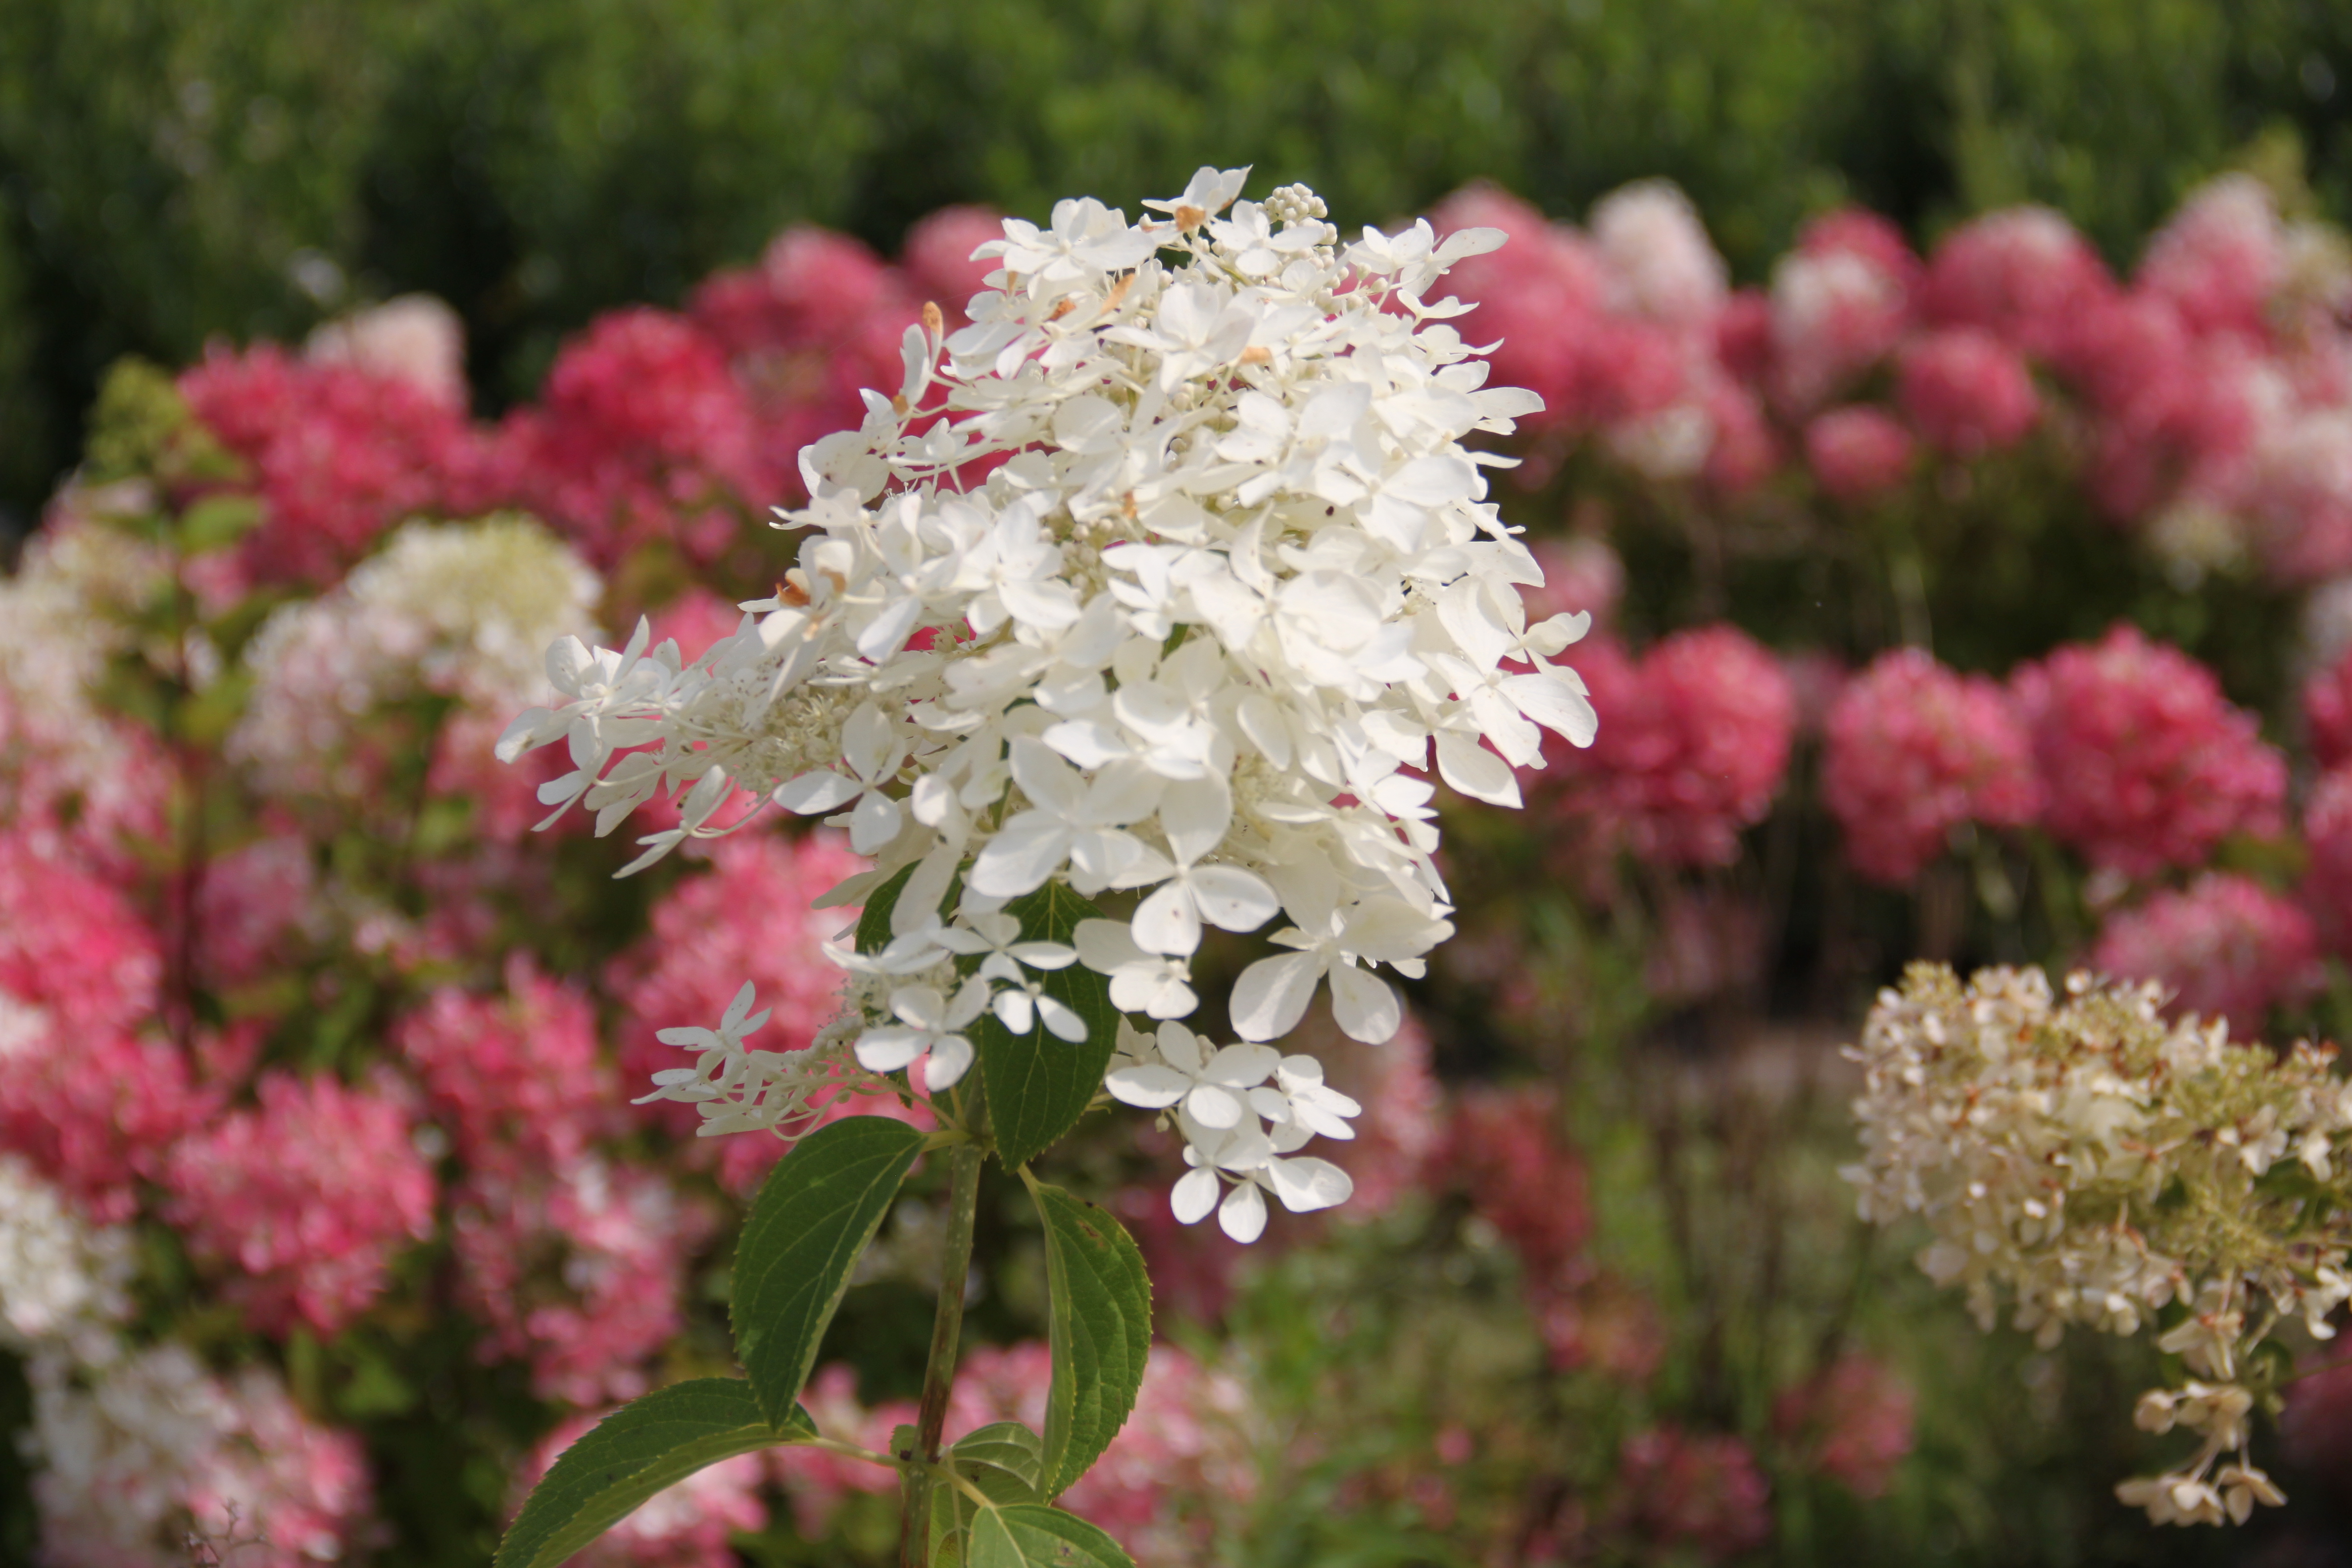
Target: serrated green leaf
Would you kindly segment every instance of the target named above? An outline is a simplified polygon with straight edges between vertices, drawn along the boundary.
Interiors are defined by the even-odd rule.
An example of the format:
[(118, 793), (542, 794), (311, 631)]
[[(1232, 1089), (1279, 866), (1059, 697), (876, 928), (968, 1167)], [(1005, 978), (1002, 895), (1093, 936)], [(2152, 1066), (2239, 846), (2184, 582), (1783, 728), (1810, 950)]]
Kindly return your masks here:
[(1048, 1499), (1059, 1495), (1099, 1458), (1132, 1410), (1144, 1375), (1150, 1345), (1150, 1290), (1144, 1262), (1137, 1245), (1108, 1211), (1049, 1184), (1030, 1184), (1044, 1219), (1047, 1247), (1049, 1336), (1052, 1367), (1044, 1443), (1041, 1492)]
[[(1020, 1423), (1008, 1421), (978, 1429), (955, 1444), (945, 1457), (959, 1474), (994, 1506), (1041, 1502), (1038, 1486), (1042, 1467), (1042, 1438)], [(941, 1539), (967, 1532), (979, 1504), (959, 1487), (942, 1481), (932, 1488), (934, 1550)]]
[(731, 1312), (738, 1352), (762, 1408), (777, 1417), (792, 1410), (809, 1374), (822, 1338), (847, 1287), (854, 1262), (869, 1243), (923, 1142), (923, 1134), (894, 1120), (860, 1116), (831, 1123), (804, 1138), (766, 1177), (744, 1226), (733, 1270)]
[[(1098, 1088), (1117, 1043), (1118, 1013), (1111, 1005), (1107, 980), (1080, 963), (1041, 974), (1042, 990), (1071, 1008), (1088, 1026), (1087, 1040), (1074, 1045), (1050, 1033), (1039, 1017), (1029, 1033), (1015, 1036), (992, 1012), (984, 1014), (970, 1032), (977, 1049), (999, 1154), (1008, 1168), (1023, 1165), (1067, 1132), (1084, 1114)], [(1049, 882), (1034, 892), (1007, 902), (1004, 911), (1020, 920), (1020, 940), (1071, 944), (1079, 921), (1101, 917), (1097, 908), (1062, 883)]]
[(781, 1443), (803, 1440), (816, 1434), (805, 1413), (795, 1405), (782, 1426), (771, 1426), (750, 1385), (740, 1379), (706, 1378), (671, 1385), (635, 1401), (611, 1415), (563, 1452), (532, 1492), (497, 1551), (494, 1568), (549, 1568), (570, 1558), (652, 1496), (712, 1463)]
[(1057, 1509), (1044, 1504), (1021, 1504), (978, 1510), (968, 1535), (967, 1568), (1135, 1568), (1131, 1559), (1112, 1537), (1093, 1524)]
[(980, 1467), (1001, 1471), (1034, 1495), (1030, 1498), (1009, 1500), (1033, 1500), (1042, 1479), (1044, 1446), (1040, 1436), (1019, 1422), (1003, 1422), (981, 1427), (956, 1442), (949, 1451), (961, 1472), (970, 1476)]

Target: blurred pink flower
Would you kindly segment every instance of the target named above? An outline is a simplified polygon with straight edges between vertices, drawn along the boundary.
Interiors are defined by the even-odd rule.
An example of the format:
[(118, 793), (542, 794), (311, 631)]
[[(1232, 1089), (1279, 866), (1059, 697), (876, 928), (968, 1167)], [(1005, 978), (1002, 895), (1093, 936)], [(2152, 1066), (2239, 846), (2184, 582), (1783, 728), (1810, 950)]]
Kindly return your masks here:
[(2114, 291), (2114, 281), (2095, 252), (2063, 216), (2046, 207), (2025, 205), (1995, 212), (1960, 226), (1936, 248), (1919, 289), (1926, 316), (1937, 323), (1981, 329), (2016, 350), (2046, 359), (2057, 352), (2083, 310)]
[(613, 1071), (601, 1057), (593, 1007), (584, 992), (541, 973), (526, 954), (509, 958), (502, 994), (480, 996), (455, 986), (441, 987), (394, 1026), (391, 1039), (425, 1086), (429, 1110), (453, 1131), (456, 1152), (469, 1164), (532, 1169), (575, 1160), (593, 1139), (613, 1128), (621, 1099)]
[(1916, 1395), (1909, 1384), (1895, 1371), (1872, 1357), (1849, 1352), (1801, 1384), (1781, 1390), (1772, 1404), (1772, 1428), (1782, 1441), (1795, 1446), (1808, 1466), (1841, 1482), (1856, 1495), (1867, 1499), (1883, 1495), (1895, 1470), (1913, 1449)]
[(1619, 1505), (1627, 1529), (1647, 1547), (1688, 1547), (1708, 1561), (1724, 1561), (1755, 1550), (1770, 1537), (1769, 1486), (1748, 1445), (1728, 1434), (1696, 1434), (1667, 1425), (1632, 1436), (1621, 1449), (1618, 1476)]
[(2352, 766), (2338, 766), (2322, 776), (2304, 806), (2303, 833), (2309, 860), (2301, 888), (2302, 897), (2318, 922), (2320, 933), (2329, 951), (2340, 956), (2352, 956)]
[(272, 1069), (257, 1084), (257, 1105), (192, 1131), (173, 1149), (165, 1164), (163, 1213), (200, 1262), (226, 1269), (221, 1294), (244, 1308), (248, 1322), (262, 1332), (281, 1336), (299, 1323), (331, 1336), (364, 1310), (387, 1284), (393, 1256), (432, 1233), (436, 1181), (412, 1139), (412, 1109), (389, 1084), (353, 1089), (325, 1075), (301, 1079)]
[(2152, 642), (2132, 626), (2119, 624), (2096, 644), (2068, 645), (2015, 672), (2011, 683), (2031, 734), (2045, 795), (2044, 823), (2053, 836), (2084, 854), (2095, 865), (2145, 878), (2168, 866), (2199, 866), (2231, 832), (2277, 833), (2286, 781), (2284, 759), (2260, 739), (2254, 716), (2228, 704), (2212, 672), (2170, 646)]
[(273, 833), (213, 859), (205, 868), (197, 896), (195, 933), (199, 946), (199, 963), (206, 985), (234, 989), (265, 978), (289, 956), (295, 936), (304, 921), (317, 885), (312, 846), (291, 831)]
[(1882, 656), (1846, 686), (1829, 714), (1822, 779), (1823, 801), (1844, 830), (1849, 858), (1862, 874), (1882, 883), (1906, 884), (1944, 848), (1950, 831), (1964, 821), (2010, 827), (2032, 821), (2042, 805), (2032, 745), (2010, 697), (1998, 684), (1983, 677), (1961, 676), (1939, 665), (1924, 650), (1905, 647)]
[(2018, 353), (1988, 332), (1961, 326), (1929, 334), (1906, 345), (1899, 356), (1899, 402), (1915, 426), (1931, 446), (1954, 456), (1971, 458), (2014, 445), (2031, 430), (2040, 415), (2040, 401), (2025, 363)]
[(2201, 333), (2231, 331), (2257, 337), (2266, 331), (2265, 310), (2285, 270), (2285, 235), (2271, 192), (2252, 174), (2235, 174), (2215, 178), (2198, 188), (2150, 241), (2138, 270), (2137, 282), (2151, 294), (2172, 302), (2193, 331)]
[(1801, 414), (1843, 391), (1892, 351), (1910, 322), (1909, 291), (1903, 277), (1868, 249), (1823, 244), (1788, 255), (1775, 268), (1770, 296), (1770, 323), (1774, 392), (1783, 406)]
[(750, 404), (713, 339), (684, 317), (643, 307), (608, 312), (564, 346), (549, 373), (539, 404), (509, 416), (498, 435), (496, 489), (550, 521), (600, 567), (610, 568), (639, 543), (667, 540), (698, 563), (713, 560), (732, 540), (744, 512), (756, 515), (781, 495), (778, 478), (761, 458)]
[(1643, 859), (1664, 865), (1727, 864), (1738, 855), (1738, 831), (1763, 818), (1785, 770), (1795, 721), (1794, 700), (1786, 677), (1770, 654), (1733, 626), (1718, 625), (1681, 631), (1661, 641), (1637, 663), (1604, 639), (1580, 644), (1571, 661), (1587, 683), (1601, 724), (1593, 746), (1580, 752), (1562, 745), (1547, 752), (1548, 773), (1535, 776), (1567, 814), (1580, 817)]
[(227, 1386), (229, 1440), (217, 1445), (197, 1463), (190, 1478), (185, 1500), (196, 1530), (217, 1542), (250, 1542), (221, 1557), (241, 1568), (307, 1568), (343, 1558), (362, 1542), (373, 1504), (373, 1488), (364, 1445), (354, 1433), (318, 1425), (307, 1417), (277, 1378), (258, 1368), (249, 1368)]
[(1545, 576), (1542, 584), (1522, 586), (1520, 591), (1530, 625), (1561, 613), (1590, 613), (1596, 626), (1604, 626), (1611, 621), (1624, 587), (1624, 570), (1618, 554), (1605, 541), (1593, 535), (1579, 534), (1534, 542), (1529, 547)]
[(1580, 1257), (1591, 1229), (1584, 1161), (1562, 1143), (1556, 1131), (1558, 1106), (1547, 1091), (1485, 1089), (1468, 1091), (1457, 1099), (1433, 1163), (1432, 1184), (1465, 1190), (1475, 1210), (1507, 1239), (1520, 1258), (1529, 1285), (1540, 1288), (1564, 1278)]
[(684, 1202), (658, 1172), (588, 1156), (548, 1169), (498, 1165), (475, 1172), (454, 1197), (452, 1230), (462, 1305), (490, 1330), (479, 1348), (484, 1360), (527, 1359), (537, 1395), (581, 1405), (635, 1397), (648, 1387), (647, 1363), (681, 1328), (680, 1276), (686, 1258), (709, 1229), (707, 1217)]
[(2208, 872), (2184, 890), (2158, 892), (2143, 903), (2109, 916), (2089, 957), (2092, 968), (2118, 977), (2159, 981), (2175, 993), (2174, 1012), (2228, 1019), (2232, 1033), (2245, 1039), (2262, 1037), (2271, 1007), (2306, 1001), (2323, 984), (2315, 924), (2304, 909), (2242, 876)]
[(238, 556), (252, 582), (324, 585), (343, 574), (392, 525), (414, 514), (452, 507), (464, 510), (483, 464), (479, 440), (458, 407), (406, 378), (339, 363), (304, 363), (274, 345), (260, 343), (240, 353), (217, 345), (179, 378), (179, 389), (195, 416), (226, 447), (251, 466), (251, 487), (263, 504), (263, 520), (241, 542)]
[(1820, 415), (1805, 427), (1804, 447), (1808, 465), (1822, 490), (1835, 499), (1850, 502), (1866, 501), (1899, 488), (1914, 468), (1916, 444), (1909, 431), (1896, 419), (1874, 406), (1863, 405), (1836, 408)]

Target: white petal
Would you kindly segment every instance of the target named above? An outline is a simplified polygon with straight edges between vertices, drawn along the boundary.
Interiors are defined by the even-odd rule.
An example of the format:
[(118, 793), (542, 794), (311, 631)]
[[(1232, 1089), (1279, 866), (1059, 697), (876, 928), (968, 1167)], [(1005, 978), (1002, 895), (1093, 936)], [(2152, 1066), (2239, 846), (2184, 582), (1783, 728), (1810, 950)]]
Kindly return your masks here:
[(1263, 1082), (1276, 1068), (1281, 1055), (1271, 1047), (1260, 1045), (1235, 1045), (1223, 1048), (1209, 1061), (1202, 1075), (1207, 1081), (1234, 1089), (1247, 1088)]
[(1224, 1089), (1213, 1085), (1201, 1085), (1191, 1089), (1184, 1099), (1184, 1108), (1187, 1114), (1204, 1127), (1219, 1131), (1230, 1130), (1239, 1123), (1244, 1108), (1241, 1100)]
[(1233, 816), (1230, 791), (1223, 779), (1213, 776), (1169, 784), (1160, 804), (1160, 823), (1179, 859), (1187, 863), (1197, 861), (1215, 849), (1223, 841)]
[(1174, 955), (1188, 955), (1198, 949), (1202, 933), (1201, 922), (1186, 881), (1171, 881), (1152, 893), (1137, 910), (1130, 925), (1135, 942), (1145, 952)]
[(1224, 866), (1196, 866), (1187, 877), (1200, 917), (1223, 929), (1234, 931), (1255, 931), (1276, 913), (1280, 904), (1271, 886), (1262, 878), (1242, 868)]
[(777, 786), (772, 796), (777, 805), (802, 816), (834, 811), (860, 794), (860, 787), (855, 781), (836, 772), (823, 770), (803, 774)]
[(1271, 1161), (1265, 1168), (1266, 1178), (1286, 1207), (1295, 1213), (1309, 1212), (1343, 1204), (1352, 1194), (1352, 1180), (1344, 1171), (1328, 1162), (1311, 1156)]
[(1260, 1237), (1265, 1228), (1267, 1215), (1263, 1197), (1255, 1182), (1243, 1182), (1233, 1188), (1219, 1207), (1219, 1224), (1225, 1234), (1235, 1242), (1248, 1245)]
[(1447, 784), (1464, 795), (1489, 804), (1516, 808), (1522, 805), (1517, 779), (1507, 761), (1461, 734), (1448, 731), (1436, 735), (1436, 749), (1439, 770)]
[(938, 1092), (953, 1087), (968, 1071), (973, 1058), (973, 1047), (962, 1035), (948, 1035), (939, 1038), (933, 1047), (924, 1071), (925, 1085), (928, 1091)]
[(1188, 1225), (1196, 1223), (1206, 1215), (1216, 1204), (1220, 1184), (1213, 1168), (1203, 1167), (1189, 1172), (1176, 1183), (1171, 1192), (1171, 1210), (1180, 1222)]
[(1157, 1063), (1118, 1068), (1106, 1075), (1105, 1086), (1113, 1097), (1129, 1105), (1148, 1109), (1160, 1109), (1173, 1105), (1188, 1092), (1192, 1082), (1186, 1075)]
[(1324, 956), (1317, 952), (1279, 954), (1256, 962), (1244, 970), (1235, 984), (1229, 1005), (1234, 1029), (1244, 1040), (1261, 1041), (1277, 1038), (1296, 1026), (1305, 1011), (1326, 965)]
[(1330, 981), (1334, 1017), (1344, 1032), (1353, 1038), (1368, 1044), (1382, 1044), (1393, 1037), (1402, 1024), (1402, 1005), (1393, 989), (1377, 977), (1350, 964), (1337, 964), (1331, 969)]
[(1075, 949), (1057, 942), (1036, 941), (1013, 943), (1004, 951), (1029, 968), (1045, 971), (1057, 970), (1067, 967), (1076, 962), (1078, 956)]
[(1025, 989), (1010, 988), (996, 993), (992, 1004), (992, 1009), (1009, 1032), (1016, 1036), (1031, 1034), (1034, 1025), (1033, 999)]
[(1096, 919), (1080, 921), (1073, 937), (1081, 962), (1090, 970), (1108, 976), (1123, 965), (1131, 964), (1146, 956), (1135, 944), (1127, 922)]
[(898, 803), (876, 790), (867, 790), (861, 796), (851, 818), (851, 847), (858, 854), (870, 856), (888, 844), (899, 833), (902, 818)]
[(1547, 671), (1510, 677), (1498, 683), (1500, 690), (1532, 721), (1552, 729), (1580, 747), (1591, 745), (1597, 731), (1597, 718), (1579, 678), (1567, 671)]
[(1199, 1037), (1190, 1029), (1180, 1023), (1165, 1022), (1159, 1026), (1154, 1042), (1161, 1057), (1189, 1079), (1199, 1074), (1205, 1059)]
[(924, 1029), (896, 1026), (882, 1026), (866, 1030), (856, 1042), (855, 1053), (861, 1066), (872, 1072), (887, 1073), (906, 1068), (931, 1044), (931, 1035)]
[(1088, 1027), (1084, 1019), (1074, 1010), (1053, 996), (1040, 993), (1034, 999), (1037, 1010), (1046, 1030), (1066, 1042), (1074, 1044), (1082, 1043), (1088, 1037)]
[(1042, 809), (1020, 812), (979, 852), (967, 880), (976, 889), (990, 896), (1011, 897), (1033, 891), (1055, 872), (1067, 857), (1072, 834), (1067, 822)]

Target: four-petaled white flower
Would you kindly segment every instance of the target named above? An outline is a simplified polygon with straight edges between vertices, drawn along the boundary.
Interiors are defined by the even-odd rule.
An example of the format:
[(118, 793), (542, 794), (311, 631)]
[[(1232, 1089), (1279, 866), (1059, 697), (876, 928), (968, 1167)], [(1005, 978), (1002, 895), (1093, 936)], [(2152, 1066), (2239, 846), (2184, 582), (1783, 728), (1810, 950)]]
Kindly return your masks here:
[(1106, 1077), (1105, 1087), (1122, 1102), (1146, 1109), (1163, 1109), (1181, 1104), (1185, 1115), (1204, 1127), (1222, 1131), (1235, 1127), (1255, 1101), (1246, 1097), (1276, 1069), (1280, 1054), (1265, 1046), (1233, 1045), (1204, 1054), (1199, 1038), (1182, 1024), (1171, 1021), (1160, 1025), (1154, 1043), (1158, 1060), (1113, 1068)]
[(909, 752), (908, 742), (893, 735), (891, 722), (876, 705), (867, 702), (852, 713), (843, 728), (841, 763), (848, 771), (816, 770), (780, 784), (772, 794), (777, 804), (802, 816), (833, 811), (853, 800), (856, 803), (846, 817), (853, 849), (862, 855), (874, 855), (898, 835), (903, 824), (901, 803), (884, 792), (894, 782)]
[(924, 1086), (933, 1093), (951, 1087), (962, 1078), (973, 1061), (974, 1050), (964, 1030), (981, 1016), (989, 1001), (988, 983), (973, 975), (950, 997), (930, 985), (900, 986), (890, 994), (890, 1009), (898, 1023), (870, 1027), (860, 1036), (855, 1048), (859, 1064), (874, 1073), (889, 1073), (903, 1069), (928, 1052)]

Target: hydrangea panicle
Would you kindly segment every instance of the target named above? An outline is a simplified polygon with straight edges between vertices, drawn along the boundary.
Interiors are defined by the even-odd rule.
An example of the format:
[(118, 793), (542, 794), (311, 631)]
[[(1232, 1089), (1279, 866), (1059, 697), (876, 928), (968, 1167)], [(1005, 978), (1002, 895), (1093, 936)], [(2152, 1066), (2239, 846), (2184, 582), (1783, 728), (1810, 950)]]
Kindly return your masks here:
[[(959, 331), (935, 308), (900, 335), (896, 385), (865, 393), (863, 425), (814, 441), (799, 458), (808, 505), (778, 520), (804, 534), (797, 567), (726, 637), (690, 661), (644, 626), (618, 650), (561, 641), (547, 660), (561, 702), (517, 718), (500, 754), (565, 742), (576, 770), (542, 793), (558, 808), (577, 801), (606, 832), (659, 795), (677, 802), (677, 824), (645, 836), (637, 866), (743, 824), (714, 816), (735, 789), (839, 825), (877, 865), (828, 897), (850, 904), (905, 869), (882, 954), (837, 953), (853, 973), (847, 1014), (801, 1062), (750, 1049), (751, 994), (711, 1029), (670, 1030), (699, 1063), (663, 1072), (657, 1097), (700, 1100), (706, 1131), (806, 1124), (814, 1068), (887, 1075), (929, 1058), (908, 1094), (945, 1089), (964, 1068), (959, 1026), (985, 1007), (1024, 1027), (1048, 958), (993, 930), (1004, 902), (1050, 883), (1138, 896), (1131, 917), (1080, 925), (1073, 959), (1110, 978), (1115, 1005), (1173, 1025), (1197, 1005), (1188, 970), (1206, 927), (1252, 932), (1282, 915), (1278, 954), (1244, 971), (1228, 1011), (1251, 1061), (1328, 985), (1343, 1029), (1377, 1043), (1402, 1021), (1381, 965), (1411, 977), (1451, 929), (1428, 777), (1479, 801), (1517, 805), (1516, 768), (1541, 765), (1543, 731), (1589, 744), (1595, 721), (1576, 672), (1554, 661), (1589, 624), (1576, 614), (1529, 625), (1520, 593), (1542, 574), (1487, 497), (1473, 433), (1507, 433), (1540, 401), (1487, 378), (1450, 319), (1468, 307), (1434, 293), (1448, 266), (1501, 245), (1490, 228), (1342, 236), (1303, 186), (1240, 200), (1246, 172), (1205, 170), (1139, 224), (1089, 198), (1058, 203), (1047, 226), (1011, 218), (976, 254), (995, 268)], [(1227, 1121), (1163, 1101), (1189, 1143), (1179, 1207), (1254, 1237), (1267, 1192), (1295, 1210), (1343, 1201), (1345, 1174), (1296, 1151), (1345, 1123), (1309, 1061), (1275, 1052)], [(1185, 1073), (1228, 1054), (1181, 1028), (1132, 1033), (1113, 1074)], [(1685, 241), (1643, 217), (1626, 245)], [(1069, 1038), (1086, 1026), (1037, 1002), (1045, 1026)]]
[[(1917, 1263), (1937, 1283), (1961, 1288), (1980, 1324), (1990, 1330), (2008, 1298), (2014, 1324), (2049, 1348), (2072, 1323), (2128, 1337), (2168, 1321), (2156, 1344), (2183, 1361), (2187, 1380), (2141, 1396), (2134, 1419), (2151, 1433), (2184, 1427), (2201, 1438), (2197, 1450), (2171, 1471), (2120, 1484), (2117, 1495), (2160, 1523), (2218, 1522), (2283, 1500), (2249, 1455), (2252, 1413), (2279, 1376), (2275, 1362), (2255, 1351), (2289, 1320), (2318, 1340), (2334, 1336), (2330, 1315), (2352, 1295), (2352, 1229), (2342, 1191), (2352, 1127), (2352, 1092), (2331, 1070), (2334, 1050), (2302, 1043), (2284, 1053), (2229, 1040), (2226, 1022), (2166, 1018), (2161, 987), (2073, 975), (2058, 992), (2040, 970), (1986, 970), (1964, 984), (1942, 966), (1920, 964), (1878, 999), (1853, 1055), (1866, 1073), (1858, 1101), (1864, 1157), (1843, 1173), (1859, 1187), (1862, 1217), (1883, 1223), (1916, 1215), (1933, 1236)], [(2297, 1166), (2302, 1183), (2284, 1186), (2264, 1177)], [(2301, 1195), (2308, 1183), (2326, 1189), (2319, 1203)]]

